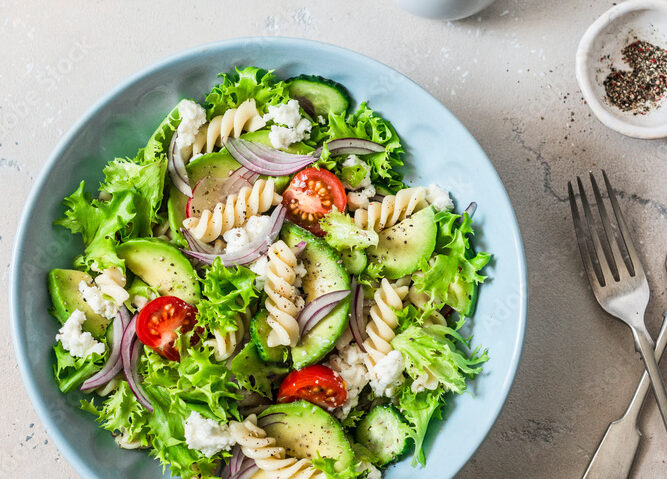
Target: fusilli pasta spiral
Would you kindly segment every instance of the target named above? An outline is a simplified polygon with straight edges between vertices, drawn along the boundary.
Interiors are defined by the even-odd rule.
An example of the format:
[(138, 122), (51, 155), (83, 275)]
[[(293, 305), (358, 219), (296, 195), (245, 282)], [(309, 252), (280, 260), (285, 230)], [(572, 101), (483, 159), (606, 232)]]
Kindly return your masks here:
[(122, 305), (129, 297), (129, 293), (124, 288), (126, 284), (126, 278), (122, 271), (117, 267), (111, 267), (106, 269), (93, 280), (103, 294), (111, 297), (118, 306)]
[(393, 350), (391, 342), (395, 336), (394, 330), (398, 324), (398, 318), (393, 310), (402, 308), (404, 298), (408, 295), (410, 278), (401, 278), (393, 284), (383, 277), (379, 287), (374, 294), (374, 303), (370, 310), (371, 320), (366, 327), (366, 331), (369, 337), (362, 343), (368, 355), (365, 360), (369, 370), (381, 359)]
[(227, 333), (223, 333), (218, 330), (213, 331), (214, 337), (205, 341), (205, 344), (213, 349), (214, 354), (216, 361), (222, 361), (232, 356), (238, 345), (238, 344), (242, 342), (245, 331), (244, 321), (239, 317), (236, 318), (238, 330)]
[(284, 448), (276, 445), (276, 438), (269, 437), (264, 430), (257, 425), (257, 419), (255, 415), (249, 415), (244, 422), (232, 421), (229, 426), (232, 438), (239, 444), (244, 455), (254, 460), (257, 467), (263, 471), (268, 479), (326, 479), (326, 475), (312, 467), (312, 462), (308, 459), (299, 459), (287, 456)]
[(229, 136), (236, 138), (240, 136), (243, 131), (255, 131), (265, 126), (266, 122), (262, 118), (257, 110), (255, 100), (253, 99), (248, 99), (241, 104), (238, 108), (228, 110), (222, 115), (216, 116), (208, 123), (202, 126), (200, 130), (197, 134), (192, 149), (192, 156), (204, 153), (210, 153), (217, 147), (221, 147), (225, 142)]
[(186, 218), (182, 224), (198, 239), (208, 243), (214, 241), (227, 231), (233, 228), (242, 226), (251, 217), (265, 212), (275, 205), (279, 204), (282, 198), (275, 191), (275, 184), (273, 180), (258, 179), (251, 187), (243, 187), (238, 193), (229, 195), (224, 203), (218, 203), (212, 212), (208, 210), (204, 210), (199, 218), (195, 217)]
[(373, 229), (377, 232), (390, 227), (426, 206), (425, 198), (426, 190), (422, 187), (414, 187), (401, 190), (395, 195), (385, 196), (381, 202), (371, 202), (366, 209), (362, 208), (355, 211), (354, 219), (357, 226), (363, 229)]
[(267, 344), (271, 347), (282, 345), (295, 346), (299, 338), (300, 329), (296, 319), (300, 308), (296, 305), (298, 291), (294, 285), (296, 277), (295, 268), (297, 264), (297, 259), (294, 253), (283, 241), (279, 240), (271, 246), (268, 252), (269, 260), (266, 269), (266, 279), (264, 290), (267, 295), (265, 306), (269, 313), (267, 321), (272, 329), (267, 339)]

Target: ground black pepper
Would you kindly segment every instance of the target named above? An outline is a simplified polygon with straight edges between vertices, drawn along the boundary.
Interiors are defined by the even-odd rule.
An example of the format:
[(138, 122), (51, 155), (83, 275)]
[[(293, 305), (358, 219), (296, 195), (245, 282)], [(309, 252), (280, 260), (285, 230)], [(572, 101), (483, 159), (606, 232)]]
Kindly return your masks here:
[(655, 108), (667, 93), (667, 50), (648, 42), (635, 39), (633, 43), (626, 46), (622, 51), (624, 61), (633, 69), (629, 71), (618, 70), (612, 67), (611, 72), (604, 81), (604, 85), (608, 102), (624, 111), (643, 115)]

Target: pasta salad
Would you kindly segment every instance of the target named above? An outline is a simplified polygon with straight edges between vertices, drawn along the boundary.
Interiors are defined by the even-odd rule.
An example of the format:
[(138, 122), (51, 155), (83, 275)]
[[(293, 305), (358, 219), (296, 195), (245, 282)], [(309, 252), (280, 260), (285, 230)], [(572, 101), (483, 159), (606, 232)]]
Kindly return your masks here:
[(488, 358), (485, 350), (471, 348), (461, 329), (473, 314), (489, 253), (475, 252), (471, 243), (474, 204), (458, 215), (448, 192), (437, 185), (409, 186), (402, 182), (403, 146), (392, 125), (363, 102), (354, 110), (346, 88), (319, 76), (303, 75), (281, 81), (270, 71), (249, 67), (220, 75), (220, 81), (201, 102), (184, 99), (170, 112), (135, 158), (116, 158), (106, 163), (97, 195), (88, 194), (84, 181), (64, 202), (65, 215), (54, 223), (82, 236), (83, 250), (70, 269), (54, 269), (47, 275), (53, 314), (61, 324), (54, 348), (54, 378), (62, 393), (78, 390), (90, 394), (80, 403), (123, 449), (147, 449), (173, 476), (211, 478), (380, 478), (384, 468), (412, 451), (412, 465), (425, 464), (424, 439), (432, 419), (440, 417), (446, 402), (463, 392)]

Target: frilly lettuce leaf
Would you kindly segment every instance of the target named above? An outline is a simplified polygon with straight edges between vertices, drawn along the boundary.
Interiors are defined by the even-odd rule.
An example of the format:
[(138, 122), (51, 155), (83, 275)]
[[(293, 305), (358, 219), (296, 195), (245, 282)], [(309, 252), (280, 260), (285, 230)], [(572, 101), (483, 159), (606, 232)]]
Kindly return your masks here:
[(54, 223), (66, 227), (74, 234), (81, 233), (85, 247), (84, 254), (75, 259), (75, 265), (88, 271), (94, 263), (100, 271), (109, 267), (120, 267), (124, 272), (124, 261), (119, 258), (116, 253), (116, 247), (118, 243), (118, 236), (127, 236), (131, 223), (136, 216), (135, 199), (135, 193), (131, 191), (124, 191), (116, 193), (110, 201), (106, 202), (91, 198), (85, 191), (85, 182), (82, 181), (76, 191), (62, 201), (66, 207), (65, 217), (58, 220)]
[(83, 358), (73, 356), (63, 347), (60, 341), (53, 347), (56, 359), (53, 368), (55, 380), (61, 392), (66, 393), (80, 386), (84, 381), (102, 368), (106, 354), (102, 355), (95, 353)]
[(414, 379), (422, 375), (433, 375), (439, 382), (445, 391), (451, 391), (460, 394), (466, 390), (466, 379), (473, 377), (481, 371), (481, 364), (489, 359), (486, 350), (481, 352), (478, 346), (470, 355), (458, 348), (468, 346), (468, 341), (461, 337), (457, 331), (446, 326), (438, 325), (429, 325), (421, 327), (412, 325), (395, 337), (391, 343), (393, 348), (401, 352), (405, 362), (407, 374)]
[(217, 258), (211, 266), (206, 269), (205, 275), (201, 282), (204, 298), (198, 305), (198, 313), (197, 320), (199, 325), (205, 328), (210, 332), (219, 331), (223, 334), (237, 330), (237, 315), (246, 311), (258, 294), (254, 284), (256, 275), (246, 267), (238, 266), (228, 268), (224, 267), (221, 260)]
[[(404, 151), (399, 137), (390, 122), (384, 119), (371, 109), (370, 109), (365, 102), (360, 104), (356, 112), (346, 117), (344, 113), (338, 114), (329, 113), (325, 140), (349, 137), (365, 139), (384, 145), (386, 150), (383, 152), (365, 155), (361, 158), (371, 167), (371, 179), (373, 184), (385, 187), (388, 191), (393, 192), (403, 188), (402, 175), (398, 169), (403, 166), (402, 155)], [(317, 164), (338, 172), (339, 167), (337, 159), (331, 157), (328, 148), (324, 148), (320, 160)]]
[(326, 232), (325, 241), (336, 249), (340, 251), (354, 248), (365, 249), (371, 246), (377, 246), (379, 239), (378, 234), (373, 230), (365, 230), (358, 227), (350, 216), (341, 212), (335, 209), (323, 217), (320, 221), (321, 228)]
[(317, 452), (317, 457), (311, 459), (314, 469), (324, 472), (327, 479), (355, 479), (364, 476), (365, 474), (357, 471), (355, 465), (350, 465), (347, 469), (340, 471), (336, 471), (335, 466), (337, 461), (335, 458), (323, 457)]
[(253, 391), (269, 399), (273, 399), (273, 385), (277, 386), (282, 378), (289, 373), (289, 368), (273, 363), (265, 363), (259, 356), (254, 343), (250, 341), (246, 345), (235, 357), (232, 361), (230, 368), (241, 386), (249, 391)]
[(241, 103), (250, 98), (254, 98), (258, 111), (262, 114), (266, 114), (268, 105), (274, 105), (287, 102), (289, 95), (287, 85), (282, 81), (277, 81), (273, 72), (254, 67), (247, 67), (241, 70), (237, 68), (234, 74), (221, 73), (219, 77), (223, 80), (206, 96), (208, 120), (223, 113), (229, 109), (238, 107)]
[[(233, 418), (239, 419), (238, 407), (237, 402), (241, 397), (237, 387), (232, 381), (230, 372), (224, 364), (215, 361), (212, 349), (200, 345), (187, 348), (186, 353), (181, 355), (181, 361), (169, 361), (148, 348), (144, 348), (145, 352), (140, 365), (140, 371), (144, 379), (144, 384), (164, 390), (169, 396), (177, 396), (186, 404), (190, 410), (195, 410), (204, 416), (221, 421), (227, 421)], [(189, 343), (192, 335), (181, 335)]]
[(415, 446), (412, 462), (413, 466), (425, 464), (425, 455), (423, 449), (424, 439), (430, 422), (433, 417), (439, 417), (440, 410), (444, 403), (444, 393), (440, 390), (427, 390), (415, 394), (407, 383), (403, 387), (399, 395), (399, 407), (404, 416), (409, 423), (411, 428), (411, 436), (414, 440)]

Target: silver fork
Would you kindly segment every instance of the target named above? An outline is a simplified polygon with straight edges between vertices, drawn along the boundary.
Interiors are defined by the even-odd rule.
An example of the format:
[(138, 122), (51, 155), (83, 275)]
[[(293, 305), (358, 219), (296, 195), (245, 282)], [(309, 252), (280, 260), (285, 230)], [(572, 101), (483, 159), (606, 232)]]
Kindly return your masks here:
[[(568, 182), (568, 191), (575, 231), (579, 248), (590, 285), (599, 304), (610, 314), (621, 320), (629, 326), (632, 332), (636, 348), (642, 356), (666, 430), (667, 428), (667, 393), (654, 354), (654, 344), (645, 326), (644, 317), (650, 294), (645, 272), (635, 249), (613, 189), (604, 170), (602, 172), (608, 195), (617, 223), (613, 228), (594, 175), (589, 173), (602, 228), (595, 221), (581, 179), (577, 176), (577, 181), (580, 198), (585, 217), (581, 218), (571, 182)], [(624, 259), (621, 248), (625, 250), (626, 254)]]

